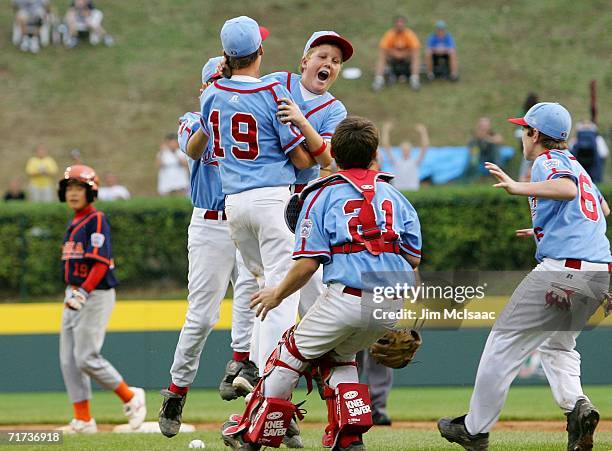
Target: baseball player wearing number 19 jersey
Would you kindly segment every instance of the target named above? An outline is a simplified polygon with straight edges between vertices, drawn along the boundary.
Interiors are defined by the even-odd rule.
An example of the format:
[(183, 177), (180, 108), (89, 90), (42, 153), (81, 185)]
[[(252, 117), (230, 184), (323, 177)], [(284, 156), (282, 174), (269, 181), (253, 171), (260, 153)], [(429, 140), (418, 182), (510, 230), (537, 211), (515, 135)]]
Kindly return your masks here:
[(482, 354), (468, 414), (454, 419), (444, 417), (437, 424), (443, 437), (468, 449), (487, 450), (489, 432), (498, 419), (510, 386), (524, 360), (537, 348), (541, 354), (543, 367), (553, 393), (554, 399), (567, 416), (568, 450), (587, 450), (593, 447), (593, 433), (600, 415), (582, 390), (580, 378), (580, 356), (575, 348), (578, 335), (604, 299), (608, 297), (612, 259), (604, 215), (607, 206), (587, 173), (567, 150), (567, 140), (571, 127), (571, 116), (565, 108), (555, 103), (537, 103), (523, 117), (509, 120), (523, 127), (523, 152), (526, 159), (534, 161), (531, 182), (515, 182), (495, 164), (487, 163), (486, 167), (498, 181), (496, 185), (511, 194), (529, 196), (534, 228), (516, 231), (519, 236), (534, 236), (537, 244), (536, 258), (539, 263), (517, 288), (491, 331)]

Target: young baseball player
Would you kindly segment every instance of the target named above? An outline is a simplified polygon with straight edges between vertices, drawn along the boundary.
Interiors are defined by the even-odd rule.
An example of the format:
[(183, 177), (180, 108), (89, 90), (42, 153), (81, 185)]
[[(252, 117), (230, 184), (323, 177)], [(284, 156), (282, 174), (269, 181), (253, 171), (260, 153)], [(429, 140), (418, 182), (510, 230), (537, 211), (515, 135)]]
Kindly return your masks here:
[[(273, 80), (282, 83), (292, 95), (293, 99), (281, 99), (281, 103), (278, 107), (278, 116), (283, 123), (289, 123), (298, 128), (305, 138), (305, 145), (310, 149), (329, 148), (331, 153), (330, 140), (338, 123), (346, 117), (346, 109), (340, 101), (330, 94), (329, 90), (337, 78), (344, 62), (350, 59), (353, 53), (352, 43), (333, 31), (317, 31), (307, 40), (300, 63), (300, 75), (289, 72), (278, 72), (263, 76), (263, 80)], [(322, 271), (318, 271), (300, 291), (299, 313), (302, 318), (322, 292)], [(296, 194), (301, 192), (307, 184), (320, 177), (320, 165), (302, 170), (296, 170), (296, 180), (293, 190)]]
[[(258, 379), (258, 370), (254, 363), (248, 359), (254, 315), (249, 308), (250, 297), (259, 288), (256, 280), (246, 268), (230, 237), (224, 207), (224, 196), (222, 192), (218, 163), (212, 151), (212, 146), (200, 147), (200, 156), (192, 154), (189, 163), (191, 182), (191, 199), (194, 207), (188, 233), (188, 259), (189, 263), (188, 286), (188, 309), (177, 345), (171, 370), (171, 382), (168, 388), (161, 391), (164, 400), (159, 415), (160, 431), (169, 438), (179, 433), (182, 413), (189, 387), (193, 382), (198, 369), (201, 354), (207, 338), (219, 318), (220, 305), (230, 281), (234, 287), (234, 296), (232, 320), (232, 340), (233, 358), (226, 366), (226, 371), (219, 388), (223, 400), (231, 400), (249, 392), (233, 386), (236, 377), (240, 376), (241, 385), (255, 386)], [(186, 153), (187, 144), (200, 128), (200, 113), (187, 112), (179, 120), (178, 138), (181, 150)], [(220, 76), (222, 57), (209, 59), (202, 69), (202, 92)]]
[[(204, 93), (201, 99), (201, 121), (203, 134), (212, 142), (213, 151), (219, 162), (223, 192), (226, 196), (225, 205), (231, 234), (249, 270), (269, 286), (277, 285), (287, 272), (290, 262), (293, 237), (284, 224), (284, 207), (290, 195), (289, 187), (295, 183), (295, 169), (305, 169), (318, 163), (326, 167), (332, 159), (327, 148), (306, 150), (302, 144), (304, 136), (292, 126), (282, 124), (276, 115), (280, 99), (291, 99), (291, 95), (281, 83), (259, 80), (263, 49), (259, 26), (253, 19), (242, 16), (226, 21), (220, 33), (225, 58), (224, 75), (230, 77), (215, 81)], [(267, 357), (272, 351), (285, 330), (293, 325), (297, 316), (298, 298), (294, 295), (264, 323), (256, 319), (251, 346), (251, 359), (257, 363), (261, 372)], [(188, 143), (188, 155), (193, 150)]]
[(575, 348), (577, 337), (606, 295), (610, 280), (609, 271), (612, 262), (601, 195), (586, 172), (567, 149), (567, 141), (571, 128), (571, 116), (564, 107), (556, 103), (537, 103), (522, 118), (510, 119), (512, 123), (522, 126), (523, 153), (527, 161), (534, 161), (530, 182), (516, 182), (494, 164), (486, 162), (486, 167), (498, 182), (495, 187), (503, 188), (510, 194), (529, 197), (534, 228), (518, 230), (517, 236), (534, 235), (537, 247), (536, 259), (539, 263), (517, 288), (491, 331), (482, 354), (468, 414), (454, 419), (446, 417), (439, 420), (438, 427), (443, 437), (468, 449), (487, 450), (490, 431), (498, 419), (510, 386), (527, 356), (538, 348), (542, 356), (542, 364), (556, 401), (567, 417), (568, 450), (585, 450), (593, 448), (593, 433), (600, 415), (582, 390), (580, 379), (580, 356)]
[(62, 263), (64, 280), (67, 286), (64, 302), (60, 340), (60, 361), (63, 378), (74, 409), (74, 419), (61, 430), (73, 433), (97, 433), (96, 421), (91, 417), (89, 402), (91, 398), (91, 377), (103, 388), (113, 390), (124, 403), (124, 412), (132, 429), (138, 429), (146, 417), (145, 393), (142, 388), (129, 387), (115, 368), (100, 353), (104, 340), (106, 327), (115, 303), (115, 287), (118, 283), (115, 277), (111, 246), (111, 233), (110, 226), (104, 214), (96, 209), (93, 204), (97, 196), (98, 186), (98, 177), (92, 168), (82, 165), (67, 167), (59, 184), (58, 194), (60, 202), (66, 202), (75, 213), (65, 233), (62, 249)]
[(296, 406), (289, 401), (299, 378), (310, 365), (317, 366), (324, 381), (329, 423), (326, 429), (333, 440), (325, 444), (336, 450), (364, 450), (362, 434), (371, 427), (372, 422), (367, 385), (359, 384), (355, 361), (356, 352), (369, 346), (384, 334), (384, 323), (375, 328), (364, 301), (367, 288), (362, 278), (363, 273), (385, 274), (391, 272), (411, 275), (420, 260), (421, 235), (417, 213), (406, 198), (388, 183), (393, 176), (368, 169), (376, 159), (378, 136), (377, 128), (368, 119), (349, 117), (339, 124), (332, 139), (335, 156), (340, 172), (311, 184), (300, 194), (304, 201), (298, 221), (293, 257), (296, 261), (279, 285), (266, 287), (255, 295), (251, 304), (263, 320), (305, 284), (318, 268), (323, 263), (323, 280), (328, 287), (296, 327), (287, 330), (275, 351), (269, 358), (262, 381), (258, 384), (242, 416), (234, 415), (223, 425), (222, 434), (225, 444), (235, 449), (258, 449), (263, 445), (277, 447), (286, 431), (292, 416), (300, 414)]

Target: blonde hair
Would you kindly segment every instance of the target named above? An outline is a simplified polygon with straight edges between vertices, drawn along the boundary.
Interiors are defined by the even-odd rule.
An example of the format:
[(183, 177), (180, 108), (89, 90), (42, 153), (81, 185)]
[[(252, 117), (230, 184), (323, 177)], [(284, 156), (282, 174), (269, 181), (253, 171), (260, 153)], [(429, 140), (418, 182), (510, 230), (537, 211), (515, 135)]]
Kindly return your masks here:
[(298, 66), (298, 71), (299, 73), (303, 73), (303, 69), (302, 65), (304, 60), (308, 61), (320, 45), (325, 45), (325, 44), (333, 46), (339, 49), (342, 56), (341, 62), (340, 64), (341, 68), (343, 63), (343, 58), (344, 56), (340, 47), (333, 43), (329, 42), (324, 42), (316, 46), (310, 48), (307, 52), (302, 58)]

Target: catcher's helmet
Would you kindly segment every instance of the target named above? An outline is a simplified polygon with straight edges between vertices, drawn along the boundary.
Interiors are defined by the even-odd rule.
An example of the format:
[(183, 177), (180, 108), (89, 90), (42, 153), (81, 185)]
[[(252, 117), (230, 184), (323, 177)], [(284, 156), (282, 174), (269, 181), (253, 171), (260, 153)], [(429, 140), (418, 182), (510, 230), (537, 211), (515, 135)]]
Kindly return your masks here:
[(82, 184), (87, 190), (87, 200), (90, 204), (96, 199), (98, 192), (98, 177), (95, 172), (91, 167), (84, 165), (76, 165), (65, 168), (63, 179), (59, 181), (58, 195), (60, 202), (66, 202), (66, 189), (70, 180), (74, 180)]

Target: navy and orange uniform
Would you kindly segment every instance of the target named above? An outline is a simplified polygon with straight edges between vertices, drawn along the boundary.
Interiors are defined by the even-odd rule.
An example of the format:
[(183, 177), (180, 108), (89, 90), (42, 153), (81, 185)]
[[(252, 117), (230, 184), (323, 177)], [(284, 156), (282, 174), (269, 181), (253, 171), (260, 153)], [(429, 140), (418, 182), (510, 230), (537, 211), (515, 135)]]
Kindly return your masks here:
[(62, 261), (64, 281), (67, 285), (82, 287), (89, 292), (98, 289), (110, 289), (118, 285), (114, 272), (114, 265), (111, 246), (111, 230), (110, 225), (103, 212), (97, 210), (92, 204), (77, 213), (65, 232), (62, 249)]

